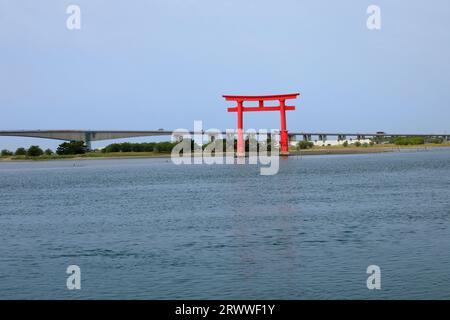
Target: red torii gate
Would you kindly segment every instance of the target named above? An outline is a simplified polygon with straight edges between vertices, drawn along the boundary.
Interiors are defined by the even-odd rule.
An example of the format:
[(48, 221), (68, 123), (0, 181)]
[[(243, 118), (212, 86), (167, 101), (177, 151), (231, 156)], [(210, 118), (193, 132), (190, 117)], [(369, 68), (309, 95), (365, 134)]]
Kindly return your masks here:
[[(280, 138), (281, 154), (288, 154), (288, 133), (286, 127), (286, 115), (284, 111), (295, 110), (295, 106), (288, 106), (285, 101), (289, 99), (295, 99), (301, 94), (297, 93), (290, 94), (273, 95), (255, 96), (222, 95), (228, 101), (236, 101), (238, 106), (228, 108), (228, 112), (237, 112), (238, 116), (238, 120), (237, 127), (238, 131), (237, 152), (239, 156), (245, 155), (245, 149), (243, 137), (243, 112), (273, 111), (280, 111), (281, 124), (280, 133)], [(244, 107), (244, 101), (259, 101), (259, 107)], [(279, 101), (279, 106), (264, 106), (264, 101), (275, 101)]]

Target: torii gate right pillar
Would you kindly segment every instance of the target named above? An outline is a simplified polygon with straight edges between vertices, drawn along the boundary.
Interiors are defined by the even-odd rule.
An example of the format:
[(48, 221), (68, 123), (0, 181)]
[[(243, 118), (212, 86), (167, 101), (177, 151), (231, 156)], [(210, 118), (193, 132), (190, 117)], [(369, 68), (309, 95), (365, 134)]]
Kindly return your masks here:
[(245, 145), (243, 135), (243, 101), (238, 100), (237, 103), (237, 115), (238, 119), (237, 126), (237, 155), (240, 156), (245, 156)]
[(288, 154), (289, 152), (289, 140), (288, 133), (286, 127), (286, 125), (285, 100), (281, 99), (283, 100), (280, 100), (280, 119), (281, 123), (280, 130), (280, 145), (281, 153), (284, 154)]

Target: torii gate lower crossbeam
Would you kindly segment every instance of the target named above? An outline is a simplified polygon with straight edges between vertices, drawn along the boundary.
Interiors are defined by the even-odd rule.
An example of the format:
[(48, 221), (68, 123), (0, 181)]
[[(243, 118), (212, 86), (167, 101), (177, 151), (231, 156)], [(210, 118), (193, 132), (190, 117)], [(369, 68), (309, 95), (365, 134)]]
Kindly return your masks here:
[[(281, 154), (288, 154), (289, 141), (286, 125), (286, 115), (285, 111), (295, 110), (295, 106), (290, 106), (286, 105), (286, 100), (295, 99), (301, 94), (298, 93), (294, 93), (290, 94), (271, 95), (257, 96), (248, 96), (222, 95), (228, 101), (236, 101), (237, 105), (234, 107), (228, 108), (228, 112), (237, 112), (238, 117), (237, 128), (238, 132), (237, 151), (238, 156), (245, 156), (245, 148), (243, 136), (243, 112), (273, 111), (280, 111), (280, 119), (281, 123), (280, 134), (280, 140)], [(259, 101), (259, 107), (244, 107), (244, 101)], [(279, 101), (279, 106), (265, 106), (264, 101)]]

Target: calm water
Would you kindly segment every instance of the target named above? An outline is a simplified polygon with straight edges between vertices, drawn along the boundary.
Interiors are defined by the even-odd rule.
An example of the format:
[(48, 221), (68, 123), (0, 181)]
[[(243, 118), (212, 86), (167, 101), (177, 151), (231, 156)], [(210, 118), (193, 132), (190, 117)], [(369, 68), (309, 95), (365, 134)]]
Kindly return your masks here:
[[(146, 299), (196, 298), (203, 299), (256, 298), (260, 299), (361, 298), (450, 298), (450, 149), (430, 151), (359, 155), (293, 157), (281, 162), (280, 174), (273, 176), (260, 176), (258, 167), (253, 165), (199, 166), (176, 166), (165, 159), (143, 159), (0, 163), (0, 298), (51, 299), (105, 298)], [(382, 291), (369, 291), (366, 286), (366, 267), (372, 264), (380, 265), (382, 276)], [(66, 267), (72, 264), (80, 265), (82, 275), (82, 289), (77, 291), (66, 290)]]

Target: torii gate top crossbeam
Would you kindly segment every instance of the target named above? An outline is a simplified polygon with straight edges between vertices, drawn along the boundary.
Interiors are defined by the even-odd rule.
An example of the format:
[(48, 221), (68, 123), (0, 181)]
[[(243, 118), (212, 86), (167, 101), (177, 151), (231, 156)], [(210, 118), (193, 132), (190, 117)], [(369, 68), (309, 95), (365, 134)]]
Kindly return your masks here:
[[(295, 93), (291, 94), (274, 95), (258, 96), (245, 96), (225, 95), (222, 96), (228, 101), (235, 101), (239, 104), (234, 107), (228, 108), (228, 112), (248, 112), (271, 111), (281, 111), (282, 108), (287, 111), (291, 110), (295, 110), (295, 106), (289, 106), (284, 104), (284, 101), (290, 99), (294, 99), (298, 97), (299, 93)], [(259, 107), (246, 107), (241, 104), (245, 101), (259, 101)], [(276, 106), (264, 106), (264, 101), (279, 101), (280, 105)], [(283, 102), (283, 108), (281, 105), (282, 100)]]
[(228, 95), (223, 95), (224, 98), (228, 101), (264, 101), (269, 100), (267, 101), (280, 100), (296, 99), (300, 94), (298, 93), (293, 93), (291, 94), (270, 95), (252, 96), (248, 96)]

